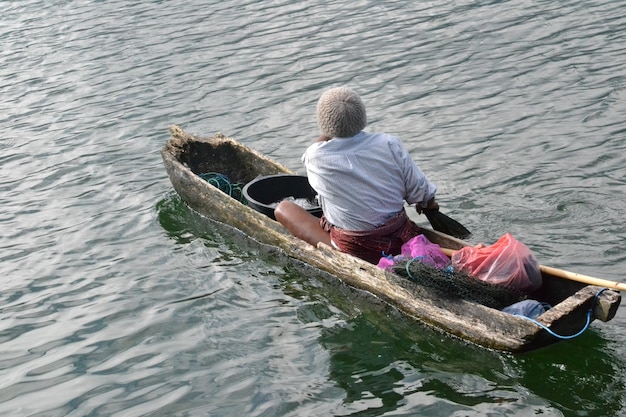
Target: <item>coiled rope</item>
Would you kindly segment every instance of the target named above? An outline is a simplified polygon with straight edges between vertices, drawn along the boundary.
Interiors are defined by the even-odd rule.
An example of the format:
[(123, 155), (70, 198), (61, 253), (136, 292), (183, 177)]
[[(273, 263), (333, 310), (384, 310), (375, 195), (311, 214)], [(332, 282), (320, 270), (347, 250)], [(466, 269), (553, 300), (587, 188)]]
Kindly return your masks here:
[(209, 172), (207, 173), (199, 174), (199, 177), (220, 190), (243, 204), (248, 204), (243, 194), (243, 188), (245, 185), (245, 183), (235, 183), (231, 182), (229, 178), (225, 175), (221, 173), (213, 172)]

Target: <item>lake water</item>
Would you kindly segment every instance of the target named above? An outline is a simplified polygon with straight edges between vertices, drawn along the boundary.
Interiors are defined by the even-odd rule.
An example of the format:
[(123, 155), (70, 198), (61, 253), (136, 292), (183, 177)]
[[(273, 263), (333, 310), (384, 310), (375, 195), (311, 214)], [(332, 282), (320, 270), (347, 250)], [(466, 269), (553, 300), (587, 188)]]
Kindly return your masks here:
[(513, 356), (472, 346), (398, 316), (387, 307), (354, 295), (335, 283), (308, 277), (235, 237), (224, 234), (186, 208), (172, 190), (159, 154), (172, 123), (201, 136), (221, 131), (301, 172), (300, 154), (319, 133), (314, 114), (317, 97), (330, 86), (349, 85), (360, 93), (368, 109), (369, 129), (399, 135), (419, 165), (438, 186), (442, 211), (469, 227), (475, 242), (493, 242), (507, 231), (529, 246), (543, 264), (622, 282), (626, 268), (626, 16), (623, 1), (352, 1), (234, 1), (4, 0), (0, 17), (0, 141), (2, 177), (0, 184), (0, 311), (0, 416), (626, 416), (626, 307), (609, 323), (596, 322), (583, 336), (529, 354)]

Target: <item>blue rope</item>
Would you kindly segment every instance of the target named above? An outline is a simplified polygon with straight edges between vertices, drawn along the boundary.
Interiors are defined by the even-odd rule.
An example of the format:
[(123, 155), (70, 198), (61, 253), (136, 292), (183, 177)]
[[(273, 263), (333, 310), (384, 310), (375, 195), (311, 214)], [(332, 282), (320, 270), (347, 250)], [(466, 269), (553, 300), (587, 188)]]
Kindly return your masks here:
[(415, 281), (415, 279), (411, 273), (410, 268), (410, 266), (414, 260), (418, 259), (420, 260), (423, 258), (418, 256), (419, 257), (415, 257), (408, 261), (405, 267), (405, 269), (408, 275), (408, 277), (414, 281)]
[(603, 288), (597, 292), (595, 296), (591, 306), (587, 313), (586, 322), (584, 326), (580, 331), (575, 334), (567, 336), (559, 335), (543, 324), (534, 319), (519, 314), (515, 314), (516, 316), (521, 317), (535, 324), (543, 329), (556, 338), (565, 340), (572, 339), (579, 336), (585, 332), (588, 328), (591, 322), (591, 317), (593, 313), (593, 308), (599, 296), (603, 291), (607, 290), (607, 288)]
[[(411, 280), (416, 281), (415, 277), (411, 274), (410, 267), (413, 261), (417, 260), (421, 262), (424, 258), (422, 256), (418, 256), (411, 259), (406, 263), (405, 268), (406, 271), (408, 276)], [(448, 274), (452, 274), (454, 271), (452, 265), (449, 265), (442, 269), (442, 271)], [(383, 254), (384, 256), (384, 251)]]
[(540, 327), (546, 331), (551, 335), (557, 338), (565, 340), (568, 339), (572, 339), (579, 336), (587, 330), (591, 322), (591, 318), (592, 310), (588, 310), (587, 316), (586, 323), (582, 330), (575, 334), (567, 336), (560, 335), (551, 330), (550, 328), (534, 319), (519, 314), (515, 314), (516, 316), (521, 317), (535, 324)]
[(245, 197), (243, 195), (243, 187), (246, 185), (242, 183), (232, 183), (226, 175), (220, 173), (214, 172), (209, 172), (207, 173), (199, 174), (200, 179), (201, 178), (211, 185), (217, 188), (230, 196), (235, 199), (243, 203), (243, 204), (247, 204)]

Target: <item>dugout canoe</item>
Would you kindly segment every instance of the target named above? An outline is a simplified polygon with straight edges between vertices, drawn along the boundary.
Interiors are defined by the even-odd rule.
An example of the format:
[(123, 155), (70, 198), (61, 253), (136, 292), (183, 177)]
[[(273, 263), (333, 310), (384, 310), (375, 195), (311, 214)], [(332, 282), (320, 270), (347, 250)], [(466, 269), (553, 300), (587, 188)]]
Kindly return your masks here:
[[(166, 170), (174, 189), (183, 201), (194, 211), (211, 220), (238, 230), (260, 245), (272, 247), (301, 265), (329, 274), (356, 289), (368, 292), (421, 323), (472, 343), (496, 350), (516, 353), (529, 351), (564, 340), (554, 335), (569, 336), (578, 333), (594, 320), (608, 321), (614, 317), (621, 301), (620, 292), (559, 278), (543, 271), (543, 285), (531, 298), (549, 303), (552, 307), (537, 319), (538, 323), (466, 300), (447, 296), (439, 291), (418, 285), (402, 277), (382, 270), (375, 266), (322, 244), (316, 248), (291, 235), (282, 225), (239, 201), (205, 181), (198, 175), (211, 172), (223, 173), (234, 183), (247, 183), (261, 175), (294, 174), (288, 168), (233, 139), (219, 133), (211, 137), (200, 137), (185, 132), (178, 126), (170, 126), (169, 131), (171, 136), (161, 151)], [(447, 248), (458, 249), (467, 244), (463, 241), (423, 227), (424, 234), (433, 242)]]

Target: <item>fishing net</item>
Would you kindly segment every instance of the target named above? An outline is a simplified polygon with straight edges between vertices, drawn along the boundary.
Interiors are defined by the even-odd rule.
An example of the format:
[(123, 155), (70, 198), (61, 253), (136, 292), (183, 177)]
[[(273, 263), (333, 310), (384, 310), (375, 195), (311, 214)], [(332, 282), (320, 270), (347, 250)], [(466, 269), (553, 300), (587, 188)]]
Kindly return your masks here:
[(454, 297), (476, 302), (489, 307), (501, 310), (505, 307), (525, 299), (525, 295), (520, 292), (504, 286), (492, 284), (476, 279), (463, 272), (455, 271), (450, 267), (441, 269), (424, 264), (416, 259), (402, 260), (396, 263), (392, 267), (393, 272), (418, 284), (427, 287), (432, 288), (446, 296)]
[(243, 188), (245, 185), (245, 183), (235, 183), (231, 182), (229, 178), (225, 175), (220, 173), (212, 172), (207, 173), (199, 174), (199, 177), (203, 179), (207, 182), (238, 201), (244, 204), (248, 204), (243, 194)]

